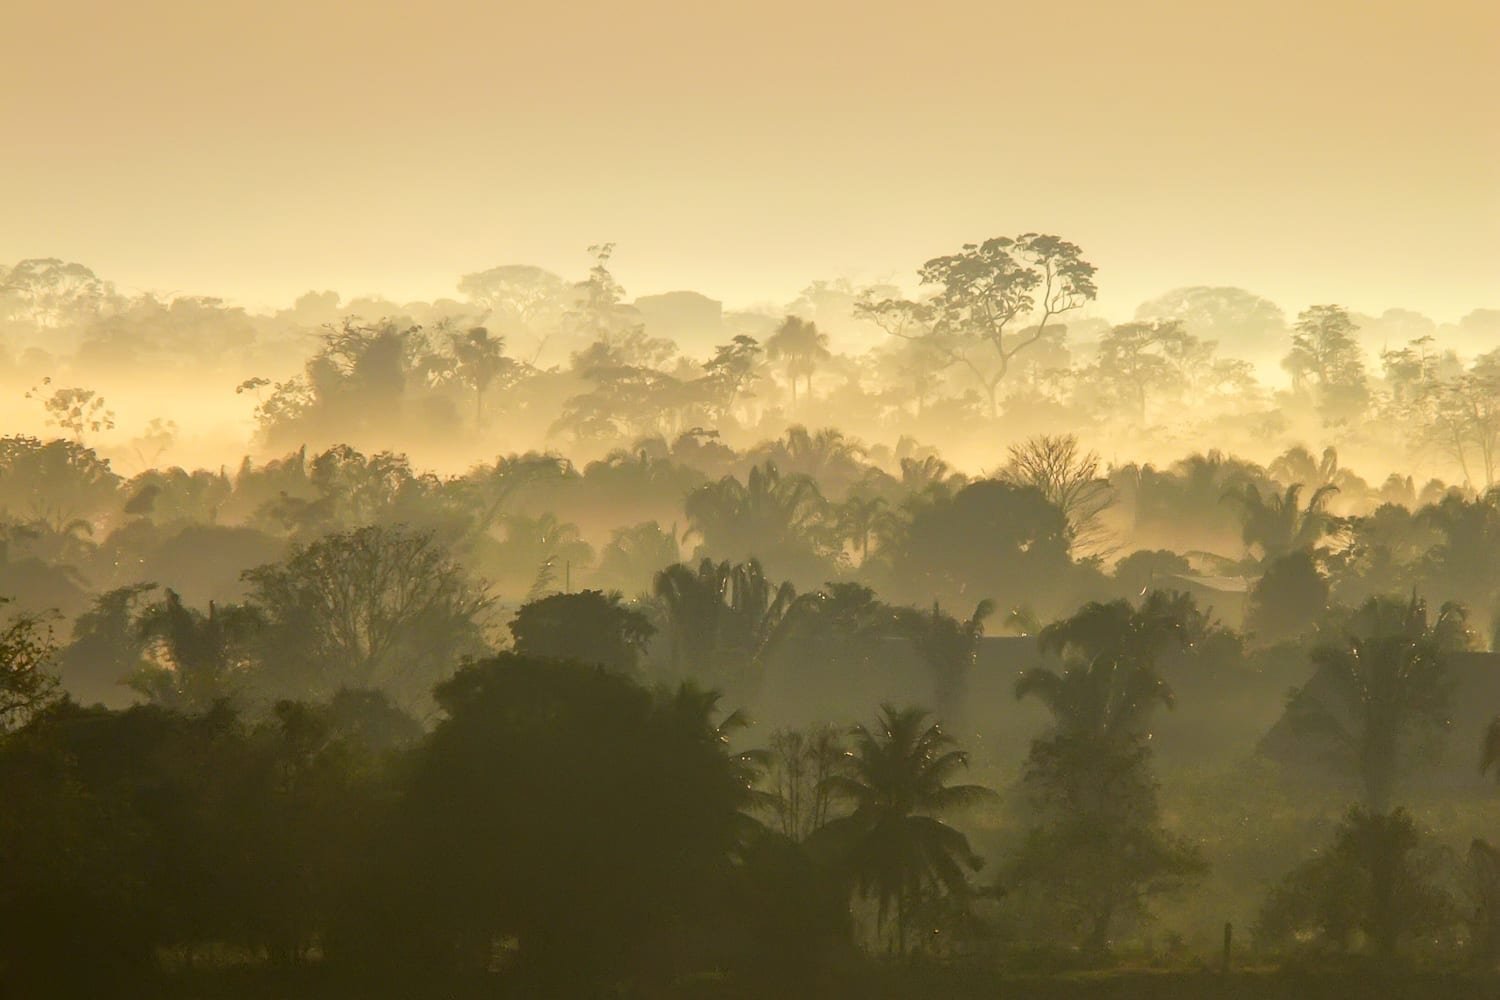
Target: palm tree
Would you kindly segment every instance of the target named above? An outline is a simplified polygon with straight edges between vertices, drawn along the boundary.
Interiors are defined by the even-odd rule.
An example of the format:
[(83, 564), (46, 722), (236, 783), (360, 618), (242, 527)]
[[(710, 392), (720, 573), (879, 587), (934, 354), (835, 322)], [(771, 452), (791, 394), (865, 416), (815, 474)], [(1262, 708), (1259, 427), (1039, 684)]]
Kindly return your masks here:
[(783, 557), (806, 563), (807, 554), (822, 554), (822, 522), (827, 506), (814, 480), (802, 475), (783, 476), (773, 461), (753, 467), (744, 483), (730, 475), (692, 491), (683, 503), (691, 531), (699, 536), (707, 553), (743, 558), (759, 556), (781, 569)]
[(143, 669), (129, 680), (130, 686), (157, 703), (179, 710), (201, 711), (236, 693), (235, 674), (249, 667), (249, 642), (264, 625), (264, 615), (252, 605), (234, 605), (221, 609), (210, 600), (207, 615), (185, 606), (176, 592), (168, 588), (164, 600), (145, 608), (135, 624), (147, 647), (155, 650), (156, 665)]
[(848, 498), (837, 507), (837, 523), (843, 539), (852, 543), (859, 553), (861, 562), (868, 559), (871, 539), (880, 532), (889, 519), (888, 504), (884, 497), (855, 495)]
[(796, 596), (791, 584), (772, 585), (755, 559), (737, 564), (703, 559), (696, 570), (679, 562), (658, 572), (653, 582), (653, 594), (666, 612), (671, 643), (671, 663), (678, 673), (688, 670), (725, 672), (756, 661)]
[(785, 456), (783, 464), (790, 471), (807, 475), (821, 483), (829, 473), (839, 466), (844, 466), (845, 473), (858, 471), (858, 459), (867, 452), (863, 446), (849, 439), (837, 428), (825, 427), (811, 433), (806, 426), (799, 424), (788, 428), (784, 441), (778, 446)]
[[(1466, 612), (1460, 605), (1446, 603), (1430, 623), (1426, 603), (1415, 595), (1408, 600), (1373, 596), (1362, 605), (1339, 636), (1314, 648), (1311, 658), (1330, 683), (1331, 703), (1301, 694), (1289, 705), (1290, 721), (1302, 731), (1324, 734), (1347, 753), (1362, 783), (1364, 807), (1380, 816), (1389, 812), (1403, 753), (1403, 740), (1420, 730), (1442, 725), (1447, 713), (1446, 665), (1449, 653), (1467, 644)], [(1488, 741), (1484, 753), (1493, 751)]]
[(675, 524), (665, 529), (655, 519), (612, 530), (610, 541), (602, 552), (596, 577), (613, 588), (630, 593), (639, 593), (661, 567), (675, 564), (681, 557), (681, 548)]
[(449, 340), (454, 372), (460, 380), (475, 392), (475, 425), (478, 429), (483, 423), (483, 400), (486, 392), (499, 376), (516, 366), (516, 362), (504, 356), (505, 338), (497, 336), (492, 337), (486, 327), (475, 327), (463, 333), (449, 332)]
[(924, 492), (935, 486), (948, 485), (953, 478), (961, 478), (954, 474), (948, 464), (934, 453), (919, 459), (912, 457), (904, 457), (900, 460), (901, 482), (907, 492), (915, 494)]
[(1040, 666), (1024, 673), (1015, 686), (1017, 699), (1034, 695), (1051, 711), (1058, 735), (1108, 741), (1141, 733), (1157, 705), (1172, 707), (1174, 694), (1156, 670), (1157, 657), (1171, 645), (1193, 642), (1202, 626), (1201, 616), (1187, 596), (1152, 590), (1138, 610), (1123, 600), (1088, 604), (1072, 617), (1054, 623), (1041, 630), (1039, 642), (1043, 651), (1065, 656), (1063, 670)]
[(1247, 548), (1259, 547), (1263, 564), (1293, 552), (1310, 550), (1335, 528), (1336, 518), (1325, 510), (1328, 498), (1340, 489), (1328, 483), (1315, 490), (1303, 508), (1299, 503), (1302, 486), (1299, 482), (1288, 486), (1282, 494), (1271, 492), (1264, 494), (1252, 483), (1247, 483), (1226, 492), (1224, 497), (1238, 502), (1241, 506), (1242, 537)]
[(672, 669), (680, 675), (687, 666), (702, 668), (709, 664), (718, 639), (720, 618), (730, 565), (727, 561), (719, 563), (705, 557), (696, 570), (683, 563), (675, 563), (657, 572), (654, 578), (652, 592), (667, 614)]
[(831, 821), (818, 832), (817, 839), (837, 849), (858, 892), (877, 901), (880, 931), (894, 906), (896, 918), (896, 949), (904, 955), (907, 947), (907, 918), (913, 906), (932, 891), (959, 894), (966, 888), (966, 871), (977, 871), (983, 864), (964, 834), (938, 819), (945, 812), (989, 798), (993, 793), (982, 786), (950, 784), (951, 779), (968, 765), (968, 755), (919, 708), (900, 709), (885, 703), (872, 729), (858, 724), (851, 732), (853, 746), (847, 756), (847, 772), (828, 778), (828, 789), (854, 806), (851, 814)]
[(799, 376), (805, 378), (808, 396), (812, 397), (811, 378), (819, 362), (827, 360), (832, 356), (828, 348), (828, 336), (819, 331), (814, 323), (795, 316), (787, 316), (775, 332), (767, 339), (765, 347), (768, 358), (773, 360), (784, 359), (787, 365), (787, 373), (792, 392), (792, 402), (795, 407), (797, 400), (797, 380)]
[(1272, 478), (1283, 483), (1296, 482), (1313, 485), (1315, 489), (1330, 485), (1346, 489), (1351, 486), (1363, 486), (1362, 481), (1350, 471), (1340, 466), (1337, 450), (1332, 446), (1324, 447), (1320, 457), (1316, 457), (1303, 445), (1294, 445), (1281, 454), (1270, 464), (1268, 471)]
[(566, 459), (554, 454), (528, 452), (522, 455), (499, 456), (493, 465), (479, 465), (462, 479), (454, 482), (454, 489), (472, 513), (472, 522), (466, 539), (470, 542), (487, 534), (499, 519), (506, 505), (519, 492), (530, 485), (545, 481), (565, 479), (575, 474), (572, 464)]
[(958, 710), (969, 674), (975, 663), (979, 642), (984, 633), (984, 622), (995, 610), (994, 601), (979, 601), (969, 619), (961, 620), (944, 612), (935, 601), (930, 612), (921, 612), (914, 609), (905, 610), (900, 616), (900, 629), (911, 641), (933, 677), (938, 708), (951, 719)]

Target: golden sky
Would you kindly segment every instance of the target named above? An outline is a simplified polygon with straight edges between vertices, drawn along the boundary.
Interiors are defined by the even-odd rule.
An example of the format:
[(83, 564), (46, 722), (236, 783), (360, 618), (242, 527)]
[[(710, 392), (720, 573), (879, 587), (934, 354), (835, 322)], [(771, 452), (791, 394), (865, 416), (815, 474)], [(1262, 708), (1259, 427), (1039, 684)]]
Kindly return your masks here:
[(1122, 317), (1142, 298), (1184, 283), (1242, 284), (1295, 309), (1329, 300), (1367, 311), (1406, 305), (1447, 320), (1500, 297), (1500, 1), (1418, 0), (955, 2), (492, 2), (87, 0), (76, 4), (11, 0), (0, 38), (0, 261), (50, 255), (83, 261), (130, 291), (218, 293), (250, 305), (284, 302), (311, 287), (409, 297), (451, 294), (457, 275), (501, 263), (531, 262), (580, 275), (588, 243), (617, 240), (616, 272), (632, 294), (692, 287), (735, 304), (789, 297), (813, 277), (897, 277), (966, 241), (1028, 230), (1052, 231), (1081, 243), (1100, 269), (1101, 307)]

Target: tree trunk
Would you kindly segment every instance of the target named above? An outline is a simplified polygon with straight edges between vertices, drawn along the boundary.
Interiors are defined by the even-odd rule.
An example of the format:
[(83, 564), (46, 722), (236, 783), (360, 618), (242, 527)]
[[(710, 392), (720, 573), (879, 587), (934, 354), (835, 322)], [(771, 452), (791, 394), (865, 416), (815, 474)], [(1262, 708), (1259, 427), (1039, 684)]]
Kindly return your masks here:
[(1103, 955), (1108, 952), (1109, 942), (1108, 932), (1112, 917), (1113, 905), (1107, 905), (1095, 912), (1089, 934), (1085, 942), (1085, 950), (1092, 955)]

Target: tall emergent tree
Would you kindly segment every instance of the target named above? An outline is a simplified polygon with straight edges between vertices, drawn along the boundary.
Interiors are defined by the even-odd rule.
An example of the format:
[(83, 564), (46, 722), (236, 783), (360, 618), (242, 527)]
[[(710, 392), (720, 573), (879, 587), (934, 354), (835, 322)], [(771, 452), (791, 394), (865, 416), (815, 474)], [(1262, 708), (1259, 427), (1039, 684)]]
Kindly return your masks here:
[(1369, 396), (1363, 352), (1355, 336), (1358, 329), (1344, 309), (1335, 305), (1315, 305), (1299, 314), (1292, 337), (1292, 348), (1283, 361), (1283, 366), (1292, 376), (1294, 391), (1310, 394), (1326, 422), (1335, 424), (1347, 422), (1365, 410)]
[(1056, 236), (1029, 232), (1016, 238), (995, 237), (978, 244), (966, 244), (956, 253), (928, 260), (918, 271), (921, 284), (933, 288), (931, 298), (918, 302), (888, 298), (860, 302), (857, 312), (901, 339), (923, 341), (952, 366), (962, 366), (985, 393), (992, 416), (999, 413), (999, 390), (1017, 356), (1049, 335), (1051, 321), (1058, 315), (1079, 308), (1096, 297), (1095, 266), (1083, 258), (1081, 247)]
[(765, 349), (768, 359), (785, 361), (794, 407), (797, 401), (797, 380), (800, 376), (805, 382), (808, 399), (812, 393), (812, 377), (819, 363), (829, 359), (828, 336), (817, 329), (816, 324), (796, 316), (787, 316), (766, 342)]

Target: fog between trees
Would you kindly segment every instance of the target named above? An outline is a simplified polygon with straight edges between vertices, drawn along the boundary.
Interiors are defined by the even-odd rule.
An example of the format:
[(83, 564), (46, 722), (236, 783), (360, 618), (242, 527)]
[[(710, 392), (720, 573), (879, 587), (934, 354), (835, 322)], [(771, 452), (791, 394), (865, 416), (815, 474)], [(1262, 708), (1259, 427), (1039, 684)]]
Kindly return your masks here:
[(1329, 303), (1286, 309), (1239, 288), (1177, 288), (1110, 319), (1090, 309), (1104, 275), (1066, 238), (1030, 233), (958, 247), (883, 285), (817, 280), (792, 304), (734, 310), (693, 291), (631, 298), (611, 274), (613, 244), (590, 247), (580, 277), (511, 264), (459, 277), (453, 299), (409, 304), (312, 291), (278, 312), (256, 315), (208, 297), (125, 296), (83, 265), (39, 258), (0, 268), (0, 593), (1, 983), (190, 983), (196, 976), (283, 970), (469, 987), (701, 995), (851, 990), (867, 976), (957, 995), (970, 983), (1099, 966), (1187, 971), (1217, 965), (1228, 921), (1239, 965), (1480, 976), (1500, 957), (1499, 815), (1488, 769), (1500, 746), (1500, 337), (1500, 309), (1440, 322), (1400, 309), (1365, 317)]

